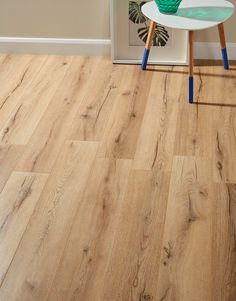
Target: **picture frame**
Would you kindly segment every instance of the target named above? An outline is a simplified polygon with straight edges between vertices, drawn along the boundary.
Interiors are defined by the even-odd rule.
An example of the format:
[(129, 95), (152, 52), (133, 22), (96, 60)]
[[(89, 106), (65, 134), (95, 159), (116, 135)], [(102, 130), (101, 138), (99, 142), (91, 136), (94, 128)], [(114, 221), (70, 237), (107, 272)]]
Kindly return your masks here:
[[(135, 30), (135, 26), (137, 26), (139, 32), (139, 36), (146, 35), (146, 30), (143, 28), (138, 28), (139, 24), (142, 27), (142, 23), (133, 25), (129, 18), (131, 15), (129, 11), (130, 2), (137, 2), (139, 5), (144, 2), (148, 2), (149, 0), (110, 0), (111, 30), (111, 38), (112, 42), (111, 49), (111, 55), (113, 63), (126, 64), (141, 64), (141, 63), (145, 46), (144, 38), (140, 43), (135, 44), (140, 37), (134, 37)], [(168, 32), (168, 43), (164, 46), (152, 46), (149, 59), (149, 64), (174, 65), (187, 65), (188, 57), (188, 31), (165, 28), (163, 29)], [(145, 26), (148, 27), (147, 20)]]

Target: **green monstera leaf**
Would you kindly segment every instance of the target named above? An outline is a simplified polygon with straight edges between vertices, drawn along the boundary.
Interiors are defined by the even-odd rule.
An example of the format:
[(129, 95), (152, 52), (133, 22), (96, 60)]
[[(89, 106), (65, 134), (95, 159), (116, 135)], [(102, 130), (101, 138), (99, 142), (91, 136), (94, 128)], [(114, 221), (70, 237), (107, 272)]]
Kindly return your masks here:
[[(160, 25), (157, 25), (155, 29), (153, 41), (153, 46), (165, 46), (169, 38), (169, 36), (168, 31), (165, 29), (166, 28)], [(149, 27), (148, 25), (147, 27), (143, 27), (138, 29), (138, 34), (141, 40), (145, 43), (146, 43), (148, 37)]]
[(136, 24), (140, 24), (144, 23), (147, 19), (144, 15), (141, 10), (142, 6), (147, 2), (141, 2), (129, 1), (129, 20)]

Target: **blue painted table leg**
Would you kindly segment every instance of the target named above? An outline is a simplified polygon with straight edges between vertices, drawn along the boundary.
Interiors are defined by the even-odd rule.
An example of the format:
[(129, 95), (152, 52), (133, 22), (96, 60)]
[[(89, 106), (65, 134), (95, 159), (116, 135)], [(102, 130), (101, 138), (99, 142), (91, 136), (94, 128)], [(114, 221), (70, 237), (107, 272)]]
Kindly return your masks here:
[(141, 67), (142, 70), (146, 70), (147, 65), (150, 51), (154, 34), (156, 26), (156, 23), (153, 21), (151, 21), (149, 29), (149, 31), (147, 39), (144, 53)]
[(222, 23), (218, 24), (218, 29), (220, 40), (222, 56), (223, 61), (224, 69), (229, 69), (228, 54), (227, 56), (226, 42), (224, 29), (224, 25), (225, 24)]
[(227, 69), (225, 70), (229, 69), (229, 64), (228, 60), (227, 49), (226, 48), (222, 48), (221, 52), (222, 50), (222, 55), (224, 67), (224, 69)]
[(149, 56), (150, 50), (145, 48), (145, 49), (142, 62), (141, 68), (142, 70), (146, 70), (146, 68)]
[(193, 103), (194, 93), (194, 81), (193, 76), (190, 76), (189, 79), (189, 103)]

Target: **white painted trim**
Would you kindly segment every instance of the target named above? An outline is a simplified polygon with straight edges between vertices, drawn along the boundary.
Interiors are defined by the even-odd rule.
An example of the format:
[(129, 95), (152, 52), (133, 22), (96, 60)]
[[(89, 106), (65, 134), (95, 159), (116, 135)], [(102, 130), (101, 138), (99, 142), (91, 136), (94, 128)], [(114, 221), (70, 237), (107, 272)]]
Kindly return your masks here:
[[(194, 48), (195, 52), (194, 57), (197, 59), (218, 59), (216, 60), (223, 58), (221, 57), (221, 53), (220, 42), (214, 42), (210, 43), (204, 42), (195, 42), (194, 44)], [(236, 43), (227, 43), (227, 48), (228, 56), (230, 60), (236, 60)]]
[[(99, 39), (71, 39), (49, 38), (41, 38), (7, 37), (0, 37), (0, 53), (16, 53), (39, 54), (47, 54), (70, 55), (100, 55), (109, 56), (111, 53), (111, 40)], [(195, 55), (194, 55), (196, 59), (221, 59), (220, 43), (216, 42), (212, 43), (199, 42), (195, 42), (194, 45), (195, 51)], [(236, 60), (236, 43), (227, 43), (227, 47), (229, 59)], [(124, 63), (131, 63), (129, 60)], [(139, 63), (139, 61), (135, 61), (134, 63)], [(116, 63), (120, 63), (118, 60)]]
[(0, 53), (16, 53), (39, 54), (78, 55), (103, 55), (105, 56), (110, 55), (111, 41), (103, 39), (72, 39), (50, 38), (36, 38), (14, 37), (0, 37)]

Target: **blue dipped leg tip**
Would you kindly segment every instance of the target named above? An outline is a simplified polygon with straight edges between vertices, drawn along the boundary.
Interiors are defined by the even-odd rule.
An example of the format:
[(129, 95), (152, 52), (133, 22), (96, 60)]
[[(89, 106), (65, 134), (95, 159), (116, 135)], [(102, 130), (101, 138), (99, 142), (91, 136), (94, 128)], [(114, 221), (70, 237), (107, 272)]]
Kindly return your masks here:
[(227, 50), (228, 49), (224, 48), (222, 50), (222, 55), (224, 67), (224, 69), (228, 70), (229, 68), (229, 64), (228, 59)]
[(193, 76), (190, 76), (189, 79), (189, 103), (193, 104), (191, 103), (193, 103), (194, 93), (194, 81)]
[(141, 68), (142, 70), (146, 70), (147, 63), (148, 61), (150, 50), (149, 49), (145, 49), (142, 62)]

